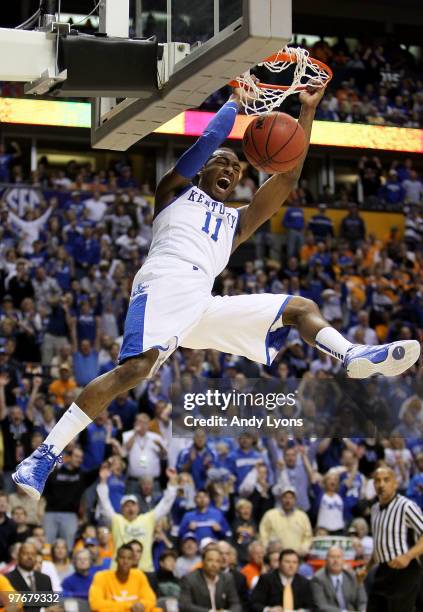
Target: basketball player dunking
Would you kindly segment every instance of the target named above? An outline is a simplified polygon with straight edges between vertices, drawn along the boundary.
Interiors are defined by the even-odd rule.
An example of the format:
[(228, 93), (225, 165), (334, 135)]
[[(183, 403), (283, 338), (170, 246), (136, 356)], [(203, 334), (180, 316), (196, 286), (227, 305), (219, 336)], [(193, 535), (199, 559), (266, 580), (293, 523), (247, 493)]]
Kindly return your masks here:
[(237, 155), (229, 149), (220, 147), (232, 129), (239, 106), (240, 91), (236, 90), (210, 123), (204, 133), (161, 180), (156, 191), (152, 243), (147, 259), (134, 279), (118, 367), (90, 382), (58, 422), (41, 446), (19, 465), (13, 476), (14, 481), (32, 497), (39, 498), (49, 474), (60, 459), (60, 453), (116, 396), (133, 388), (143, 379), (150, 377), (178, 346), (196, 349), (213, 349), (245, 357), (269, 366), (277, 354), (291, 326), (296, 327), (304, 341), (341, 361), (350, 377), (365, 378), (375, 373), (391, 376), (400, 374), (416, 362), (420, 354), (420, 343), (412, 340), (377, 346), (353, 345), (325, 321), (315, 303), (302, 297), (277, 294), (263, 294), (219, 297), (211, 295), (214, 279), (226, 266), (231, 253), (279, 210), (298, 180), (308, 148), (315, 110), (323, 95), (321, 89), (301, 92), (300, 99), (302, 106), (299, 121), (305, 132), (307, 147), (296, 168), (292, 172), (273, 175), (260, 188), (249, 205), (237, 209), (224, 206), (240, 179), (241, 169)]

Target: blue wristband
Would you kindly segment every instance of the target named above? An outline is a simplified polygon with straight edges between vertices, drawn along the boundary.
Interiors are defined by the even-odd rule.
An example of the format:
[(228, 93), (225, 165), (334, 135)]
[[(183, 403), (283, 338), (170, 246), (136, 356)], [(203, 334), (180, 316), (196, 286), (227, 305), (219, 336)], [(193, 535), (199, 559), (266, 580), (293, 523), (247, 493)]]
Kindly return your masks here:
[(228, 136), (233, 128), (238, 110), (237, 102), (229, 101), (223, 106), (210, 122), (202, 135), (181, 157), (175, 166), (175, 170), (182, 176), (188, 179), (193, 178), (206, 162), (212, 154), (224, 141)]

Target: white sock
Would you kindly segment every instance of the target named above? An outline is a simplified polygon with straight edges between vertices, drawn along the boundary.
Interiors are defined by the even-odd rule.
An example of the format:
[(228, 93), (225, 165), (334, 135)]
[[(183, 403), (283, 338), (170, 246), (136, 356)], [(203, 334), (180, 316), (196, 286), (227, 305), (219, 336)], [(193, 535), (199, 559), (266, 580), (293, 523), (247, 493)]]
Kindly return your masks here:
[(343, 337), (337, 330), (332, 327), (325, 327), (318, 332), (315, 339), (317, 348), (323, 352), (340, 360), (343, 361), (347, 351), (353, 344)]
[(84, 429), (93, 421), (73, 402), (68, 409), (60, 419), (45, 440), (43, 444), (54, 445), (54, 452), (58, 454)]

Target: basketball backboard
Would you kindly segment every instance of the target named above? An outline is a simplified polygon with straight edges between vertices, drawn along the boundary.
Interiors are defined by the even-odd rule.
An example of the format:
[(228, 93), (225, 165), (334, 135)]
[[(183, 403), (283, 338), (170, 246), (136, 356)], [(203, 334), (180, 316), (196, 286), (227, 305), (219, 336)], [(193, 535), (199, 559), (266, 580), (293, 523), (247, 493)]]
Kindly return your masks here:
[[(135, 16), (135, 30), (138, 35), (156, 35), (159, 41), (158, 76), (158, 86), (156, 90), (148, 92), (142, 98), (118, 100), (107, 98), (97, 98), (92, 100), (92, 118), (91, 141), (93, 147), (115, 150), (125, 150), (151, 132), (186, 109), (199, 106), (206, 98), (236, 77), (287, 44), (292, 34), (291, 0), (157, 0), (154, 11), (142, 13), (142, 2), (138, 0), (138, 12)], [(128, 11), (128, 0), (105, 0), (101, 5), (100, 22), (104, 32), (118, 36), (128, 36), (127, 23), (122, 17), (122, 12)]]

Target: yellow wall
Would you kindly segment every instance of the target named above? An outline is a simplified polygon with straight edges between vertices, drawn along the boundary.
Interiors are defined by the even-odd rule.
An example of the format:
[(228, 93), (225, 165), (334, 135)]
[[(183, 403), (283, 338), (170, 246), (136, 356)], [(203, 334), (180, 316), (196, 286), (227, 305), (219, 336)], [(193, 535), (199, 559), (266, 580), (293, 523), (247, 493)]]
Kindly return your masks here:
[[(381, 211), (375, 212), (369, 212), (365, 211), (360, 213), (366, 225), (367, 234), (372, 233), (379, 239), (384, 239), (392, 226), (398, 226), (402, 236), (404, 231), (404, 215), (397, 213), (385, 212)], [(326, 211), (327, 216), (331, 218), (334, 224), (335, 230), (335, 235), (338, 235), (340, 223), (342, 219), (348, 212), (343, 209), (330, 209)], [(280, 212), (275, 215), (272, 220), (272, 231), (276, 233), (285, 233), (281, 223), (285, 211), (284, 206)], [(307, 223), (310, 217), (319, 211), (315, 208), (304, 208), (304, 213)]]

